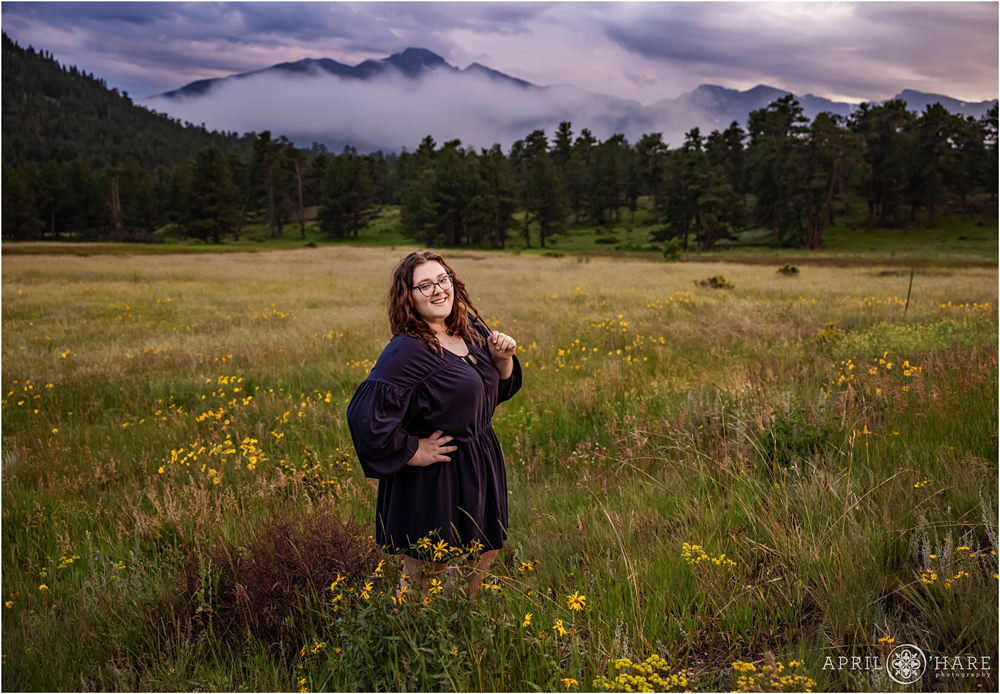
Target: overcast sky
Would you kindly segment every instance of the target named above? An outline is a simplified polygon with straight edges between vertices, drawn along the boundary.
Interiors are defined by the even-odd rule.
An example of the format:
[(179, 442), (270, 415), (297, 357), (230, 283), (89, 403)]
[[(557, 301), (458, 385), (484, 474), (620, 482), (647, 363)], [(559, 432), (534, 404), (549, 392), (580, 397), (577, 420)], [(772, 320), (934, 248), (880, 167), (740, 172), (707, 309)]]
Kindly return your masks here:
[(49, 50), (62, 64), (74, 64), (141, 98), (182, 86), (192, 81), (264, 68), (279, 62), (326, 57), (352, 65), (368, 58), (379, 59), (412, 46), (430, 49), (461, 69), (474, 61), (539, 85), (574, 84), (589, 90), (650, 103), (688, 91), (705, 82), (742, 90), (760, 84), (852, 102), (887, 99), (907, 87), (975, 102), (998, 97), (998, 6), (997, 2), (781, 3), (762, 2), (530, 3), (449, 3), (427, 2), (381, 3), (222, 3), (118, 2), (45, 3), (4, 1), (2, 5), (2, 30), (19, 43)]

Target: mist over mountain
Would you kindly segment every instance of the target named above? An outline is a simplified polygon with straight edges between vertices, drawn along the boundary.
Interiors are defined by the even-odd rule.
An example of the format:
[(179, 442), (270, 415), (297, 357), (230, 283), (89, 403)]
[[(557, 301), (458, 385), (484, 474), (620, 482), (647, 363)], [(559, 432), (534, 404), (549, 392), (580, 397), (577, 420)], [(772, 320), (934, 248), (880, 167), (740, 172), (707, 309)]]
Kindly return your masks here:
[[(410, 48), (381, 60), (367, 60), (352, 67), (328, 58), (281, 63), (258, 71), (193, 82), (178, 89), (140, 101), (145, 106), (211, 129), (243, 132), (268, 130), (284, 135), (301, 147), (318, 141), (335, 152), (350, 144), (362, 152), (411, 150), (428, 134), (440, 142), (458, 138), (465, 146), (488, 147), (497, 142), (506, 148), (537, 128), (552, 134), (561, 121), (571, 121), (575, 132), (588, 127), (599, 140), (623, 132), (631, 142), (648, 132), (662, 132), (670, 146), (678, 146), (692, 126), (707, 132), (725, 129), (734, 120), (745, 127), (748, 113), (792, 92), (762, 85), (743, 91), (705, 84), (692, 91), (647, 105), (566, 85), (538, 86), (474, 62), (461, 70), (427, 49)], [(967, 103), (945, 96), (905, 90), (894, 97), (905, 100), (911, 110), (920, 111), (935, 101), (954, 113), (979, 117), (997, 101)], [(808, 119), (825, 110), (845, 117), (858, 106), (808, 94), (797, 97)]]

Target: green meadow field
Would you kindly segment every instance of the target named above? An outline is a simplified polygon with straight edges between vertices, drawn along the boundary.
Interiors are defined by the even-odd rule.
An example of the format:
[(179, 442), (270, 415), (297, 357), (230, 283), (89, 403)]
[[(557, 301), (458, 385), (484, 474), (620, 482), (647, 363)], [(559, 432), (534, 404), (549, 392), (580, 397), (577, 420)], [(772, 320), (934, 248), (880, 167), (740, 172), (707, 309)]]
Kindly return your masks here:
[[(764, 262), (717, 262), (461, 251), (445, 253), (489, 324), (517, 338), (525, 384), (493, 419), (507, 459), (511, 535), (474, 605), (451, 583), (396, 600), (400, 565), (371, 544), (375, 486), (360, 471), (344, 419), (347, 403), (389, 338), (384, 301), (392, 266), (409, 248), (328, 247), (217, 254), (5, 255), (2, 278), (2, 688), (13, 690), (237, 691), (404, 690), (557, 691), (996, 691), (998, 684), (997, 441), (997, 273), (994, 230), (992, 255), (979, 264), (933, 262), (917, 266), (909, 299), (910, 267), (857, 255), (837, 264), (800, 264), (794, 274)], [(904, 643), (918, 647), (929, 660), (914, 684), (897, 684), (883, 665)], [(469, 560), (460, 550), (438, 546), (458, 566)]]

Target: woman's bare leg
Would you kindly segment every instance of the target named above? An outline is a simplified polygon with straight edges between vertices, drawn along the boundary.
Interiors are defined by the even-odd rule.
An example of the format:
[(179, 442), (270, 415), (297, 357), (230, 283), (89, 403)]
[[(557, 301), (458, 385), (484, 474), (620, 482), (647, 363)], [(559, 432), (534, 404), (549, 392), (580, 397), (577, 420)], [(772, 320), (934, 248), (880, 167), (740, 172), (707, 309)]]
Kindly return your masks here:
[(419, 589), (425, 589), (431, 578), (436, 577), (443, 573), (447, 568), (446, 564), (417, 559), (405, 554), (403, 560), (403, 572), (397, 597), (410, 589), (412, 585), (416, 585)]
[(496, 557), (499, 550), (491, 550), (482, 553), (476, 566), (472, 571), (469, 581), (469, 593), (470, 597), (475, 598), (479, 591), (482, 581)]

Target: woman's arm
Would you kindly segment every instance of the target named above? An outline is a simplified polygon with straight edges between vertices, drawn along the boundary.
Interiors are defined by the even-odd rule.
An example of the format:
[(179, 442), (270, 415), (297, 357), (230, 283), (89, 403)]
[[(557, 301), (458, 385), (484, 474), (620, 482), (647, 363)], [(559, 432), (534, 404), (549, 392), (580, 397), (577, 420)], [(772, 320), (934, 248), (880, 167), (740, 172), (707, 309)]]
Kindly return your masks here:
[(487, 339), (488, 348), (493, 362), (497, 369), (500, 380), (505, 380), (511, 377), (514, 367), (513, 362), (513, 358), (517, 345), (516, 341), (508, 335), (494, 330)]

